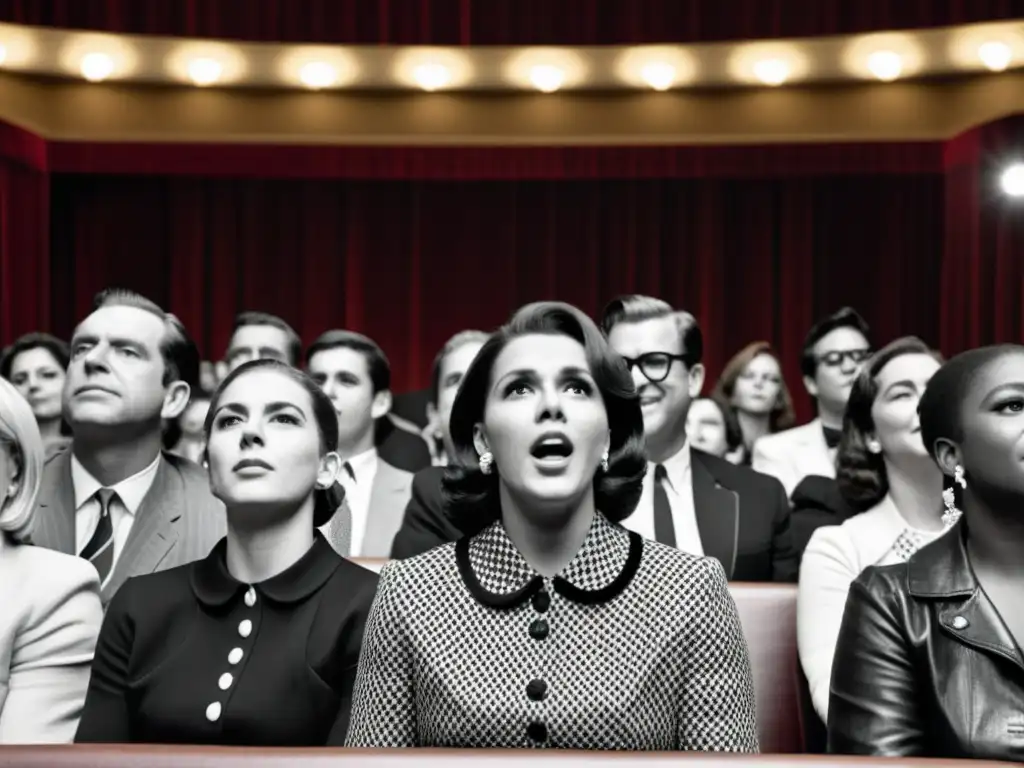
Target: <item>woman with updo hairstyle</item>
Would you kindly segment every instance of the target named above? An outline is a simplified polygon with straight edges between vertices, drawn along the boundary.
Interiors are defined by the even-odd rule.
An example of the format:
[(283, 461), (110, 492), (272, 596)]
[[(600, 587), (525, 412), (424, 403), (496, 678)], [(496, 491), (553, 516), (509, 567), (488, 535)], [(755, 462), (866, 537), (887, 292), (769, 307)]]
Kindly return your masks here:
[(1024, 389), (1024, 346), (1005, 345), (976, 349), (951, 358), (931, 379), (918, 407), (923, 443), (947, 480), (942, 502), (952, 529), (899, 564), (868, 567), (855, 581), (849, 593), (835, 654), (828, 719), (829, 752), (845, 754), (1024, 761), (1021, 714), (1024, 709)]
[(761, 437), (793, 427), (795, 419), (791, 396), (783, 378), (778, 355), (768, 342), (760, 341), (746, 346), (727, 363), (711, 395), (731, 407), (739, 424), (743, 439), (743, 459), (740, 463), (749, 465), (754, 442)]
[(643, 538), (619, 525), (637, 506), (646, 469), (642, 416), (631, 374), (591, 320), (576, 308), (554, 301), (525, 306), (484, 344), (462, 382), (450, 417), (451, 437), (459, 459), (447, 467), (444, 487), (450, 510), (467, 536), (421, 555), (385, 565), (367, 631), (354, 698), (349, 747), (545, 747), (574, 749), (756, 751), (758, 745), (751, 672), (746, 645), (721, 564)]
[(205, 426), (211, 491), (226, 506), (227, 534), (204, 560), (127, 580), (110, 603), (99, 639), (88, 696), (76, 741), (282, 746), (341, 745), (347, 730), (351, 696), (366, 618), (376, 589), (376, 574), (341, 557), (316, 529), (330, 520), (343, 498), (335, 479), (342, 463), (334, 449), (339, 435), (332, 403), (308, 376), (277, 360), (263, 359), (243, 364), (228, 375), (213, 395)]
[(70, 430), (62, 417), (62, 392), (70, 357), (69, 347), (67, 343), (47, 333), (33, 332), (19, 337), (0, 356), (0, 377), (9, 380), (30, 404), (43, 441), (44, 455), (48, 458), (70, 444)]
[(8, 381), (0, 378), (0, 744), (67, 743), (73, 739), (86, 696), (90, 667), (102, 618), (98, 573), (91, 563), (78, 557), (31, 545), (44, 460), (43, 447), (35, 415), (18, 390)]
[(841, 524), (820, 527), (812, 534), (803, 555), (799, 580), (797, 622), (799, 655), (816, 711), (823, 721), (827, 719), (832, 660), (850, 585), (867, 566), (905, 562), (912, 554), (944, 532), (941, 473), (922, 442), (917, 407), (930, 379), (940, 367), (940, 357), (920, 339), (904, 336), (878, 351), (862, 366), (851, 388), (837, 455), (837, 484), (844, 501), (858, 513)]

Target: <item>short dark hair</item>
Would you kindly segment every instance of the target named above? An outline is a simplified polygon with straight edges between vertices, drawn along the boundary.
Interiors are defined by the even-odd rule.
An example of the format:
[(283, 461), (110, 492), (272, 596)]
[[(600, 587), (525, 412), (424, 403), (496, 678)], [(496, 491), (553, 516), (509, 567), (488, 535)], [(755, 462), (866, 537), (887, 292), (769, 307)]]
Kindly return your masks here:
[[(306, 374), (294, 367), (275, 359), (264, 358), (246, 362), (230, 372), (224, 379), (210, 398), (210, 405), (204, 424), (204, 435), (208, 444), (219, 401), (225, 389), (236, 380), (248, 374), (262, 370), (273, 371), (291, 379), (305, 390), (310, 398), (320, 440), (320, 451), (321, 457), (336, 449), (339, 435), (337, 416), (330, 400), (316, 383)], [(315, 493), (313, 526), (318, 527), (327, 524), (344, 498), (333, 495), (330, 490)], [(334, 494), (340, 494), (341, 490), (334, 490)]]
[(347, 348), (361, 353), (366, 360), (374, 394), (390, 389), (391, 379), (390, 365), (386, 355), (376, 342), (362, 334), (345, 330), (329, 330), (320, 335), (310, 346), (305, 354), (307, 367), (314, 356), (321, 351), (337, 348)]
[(290, 364), (297, 367), (301, 362), (302, 356), (302, 343), (299, 336), (292, 326), (278, 316), (258, 311), (246, 311), (236, 315), (232, 331), (232, 335), (241, 328), (251, 326), (268, 326), (276, 328), (286, 333), (288, 347), (287, 351)]
[(436, 406), (439, 400), (441, 367), (445, 359), (461, 347), (471, 343), (485, 343), (490, 335), (483, 331), (470, 329), (462, 331), (452, 336), (444, 345), (434, 358), (431, 373), (431, 384), (429, 392), (430, 403)]
[(703, 353), (703, 335), (695, 317), (688, 312), (676, 310), (668, 303), (660, 299), (643, 295), (635, 294), (616, 297), (602, 311), (601, 327), (606, 335), (619, 323), (638, 323), (648, 320), (669, 317), (675, 321), (681, 340), (681, 352), (685, 366), (691, 368), (702, 361)]
[(918, 337), (907, 336), (897, 339), (874, 354), (862, 367), (852, 385), (845, 412), (842, 432), (836, 458), (836, 477), (839, 490), (845, 501), (857, 511), (866, 511), (881, 502), (888, 492), (889, 486), (883, 457), (868, 450), (867, 443), (875, 428), (871, 413), (879, 391), (877, 377), (890, 362), (901, 356), (919, 354), (930, 355), (941, 363), (943, 358)]
[(33, 332), (19, 336), (0, 356), (0, 377), (10, 381), (11, 372), (15, 358), (22, 353), (36, 349), (43, 349), (50, 353), (61, 368), (67, 370), (70, 358), (69, 344), (60, 339), (47, 333)]
[(624, 360), (613, 351), (593, 321), (577, 308), (561, 302), (539, 302), (524, 306), (486, 342), (467, 372), (454, 402), (450, 423), (451, 435), (457, 458), (445, 470), (443, 490), (450, 514), (465, 533), (477, 532), (500, 517), (497, 473), (486, 475), (480, 471), (474, 443), (474, 427), (483, 420), (493, 365), (502, 350), (514, 339), (525, 335), (542, 334), (567, 336), (582, 344), (594, 380), (603, 397), (611, 433), (608, 470), (597, 474), (594, 481), (595, 504), (604, 516), (615, 522), (623, 520), (633, 512), (640, 497), (647, 464), (644, 449), (643, 419), (635, 386)]
[(801, 373), (806, 378), (814, 378), (818, 365), (818, 360), (814, 353), (814, 346), (824, 337), (838, 328), (851, 328), (861, 333), (871, 346), (870, 328), (862, 316), (855, 309), (848, 307), (844, 307), (818, 321), (810, 330), (804, 340), (801, 357)]
[(183, 381), (191, 387), (198, 386), (199, 376), (200, 358), (197, 347), (181, 322), (175, 315), (165, 311), (153, 301), (136, 292), (120, 288), (107, 288), (96, 295), (94, 301), (94, 311), (109, 307), (122, 306), (137, 308), (152, 314), (162, 321), (165, 328), (165, 332), (160, 342), (159, 349), (165, 365), (163, 385), (167, 386), (176, 381)]
[(926, 448), (934, 460), (938, 457), (935, 448), (937, 440), (944, 438), (959, 444), (963, 438), (962, 412), (964, 402), (977, 377), (990, 365), (1006, 356), (1024, 354), (1024, 346), (1013, 344), (999, 344), (969, 350), (953, 357), (942, 366), (931, 379), (919, 403), (918, 408), (922, 437)]

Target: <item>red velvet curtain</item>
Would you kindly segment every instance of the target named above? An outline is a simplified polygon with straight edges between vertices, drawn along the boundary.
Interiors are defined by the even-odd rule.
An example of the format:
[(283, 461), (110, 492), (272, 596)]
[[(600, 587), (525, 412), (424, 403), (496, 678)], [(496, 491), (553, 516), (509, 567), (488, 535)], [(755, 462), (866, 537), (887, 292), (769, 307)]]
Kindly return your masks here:
[(48, 330), (50, 322), (49, 243), (49, 176), (46, 164), (46, 146), (44, 141), (26, 131), (0, 123), (0, 345), (19, 334), (34, 330)]
[(1015, 116), (972, 130), (948, 143), (946, 147), (946, 175), (944, 216), (945, 246), (942, 285), (943, 308), (940, 335), (944, 351), (955, 352), (983, 344), (1024, 341), (1024, 199), (1007, 198), (999, 189), (999, 176), (1010, 162), (1024, 162), (1024, 116)]
[(779, 347), (790, 383), (801, 392), (797, 364), (802, 336), (815, 317), (849, 303), (862, 310), (883, 339), (911, 332), (937, 343), (943, 192), (942, 174), (772, 179), (714, 179), (462, 182), (323, 180), (223, 180), (194, 178), (57, 175), (52, 180), (52, 316), (59, 331), (66, 334), (87, 310), (93, 292), (111, 283), (139, 290), (178, 313), (211, 358), (223, 354), (234, 313), (247, 308), (278, 313), (294, 324), (306, 342), (331, 326), (360, 330), (374, 337), (390, 355), (397, 391), (425, 386), (432, 356), (450, 334), (468, 327), (493, 328), (521, 303), (560, 298), (594, 314), (617, 293), (640, 292), (658, 295), (695, 313), (705, 329), (707, 362), (714, 375), (732, 353), (753, 339), (768, 339)]
[(727, 0), (450, 0), (0, 0), (0, 21), (132, 33), (241, 39), (265, 41), (370, 44), (500, 45), (602, 45), (831, 35), (893, 29), (931, 27), (1024, 17), (1023, 0)]

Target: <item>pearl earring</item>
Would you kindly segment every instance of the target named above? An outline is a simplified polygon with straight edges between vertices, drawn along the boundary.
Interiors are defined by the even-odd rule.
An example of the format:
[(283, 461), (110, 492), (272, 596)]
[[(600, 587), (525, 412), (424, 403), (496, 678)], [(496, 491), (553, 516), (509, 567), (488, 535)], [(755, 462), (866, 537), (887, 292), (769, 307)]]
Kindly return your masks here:
[(609, 468), (609, 452), (606, 448), (602, 456), (600, 464), (601, 468), (603, 472), (607, 473)]
[(493, 463), (493, 454), (489, 451), (487, 451), (481, 455), (480, 454), (479, 463), (480, 470), (483, 474), (487, 475), (491, 474)]

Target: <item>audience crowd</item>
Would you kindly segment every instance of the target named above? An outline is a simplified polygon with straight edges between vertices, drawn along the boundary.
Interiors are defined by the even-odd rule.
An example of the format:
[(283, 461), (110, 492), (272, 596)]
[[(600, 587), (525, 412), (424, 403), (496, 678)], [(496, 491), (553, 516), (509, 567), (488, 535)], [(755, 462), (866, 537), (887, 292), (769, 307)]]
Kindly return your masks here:
[[(620, 296), (597, 319), (559, 301), (524, 305), (500, 329), (459, 331), (436, 353), (427, 393), (393, 394), (388, 356), (372, 338), (346, 329), (327, 329), (307, 347), (286, 320), (260, 311), (239, 314), (222, 361), (204, 361), (179, 319), (131, 290), (107, 289), (66, 341), (38, 331), (14, 340), (0, 361), (0, 744), (77, 742), (295, 746), (441, 746), (758, 752), (757, 714), (748, 648), (727, 582), (796, 583), (799, 660), (832, 753), (1023, 760), (1024, 597), (1024, 346), (973, 349), (947, 361), (919, 338), (876, 341), (859, 312), (844, 307), (808, 328), (801, 355), (802, 388), (814, 401), (816, 418), (798, 426), (779, 354), (765, 341), (738, 350), (715, 383), (706, 381), (702, 330), (692, 315), (652, 296)], [(360, 558), (388, 560), (378, 574), (354, 561)]]

